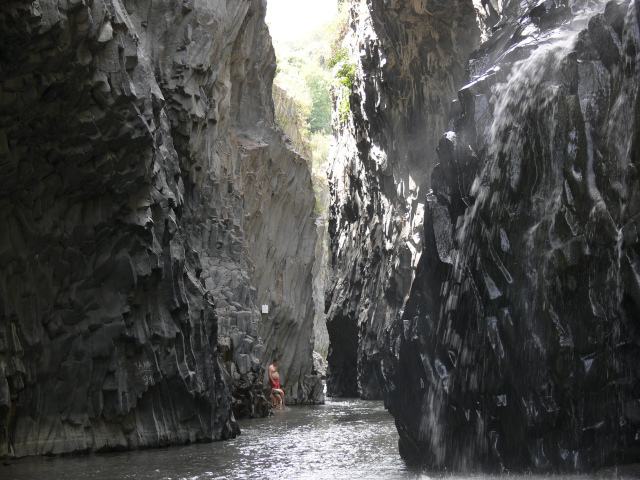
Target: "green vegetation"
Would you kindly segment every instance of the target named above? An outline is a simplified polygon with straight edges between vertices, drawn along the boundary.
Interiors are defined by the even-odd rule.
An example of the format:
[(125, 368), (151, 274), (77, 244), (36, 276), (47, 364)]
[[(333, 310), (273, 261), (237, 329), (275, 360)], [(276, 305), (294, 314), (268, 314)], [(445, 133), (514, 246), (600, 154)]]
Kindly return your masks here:
[(326, 214), (326, 209), (329, 205), (324, 205), (327, 197), (328, 185), (326, 173), (332, 136), (321, 132), (316, 132), (311, 135), (310, 144), (313, 156), (312, 161), (312, 174), (313, 186), (316, 198), (316, 215)]
[(339, 47), (328, 61), (328, 67), (331, 68), (337, 67), (335, 76), (338, 83), (350, 89), (353, 87), (355, 76), (355, 63), (351, 62), (346, 47)]
[(339, 11), (335, 17), (324, 28), (325, 37), (332, 54), (342, 47), (345, 38), (349, 31), (349, 2), (346, 0), (342, 0), (338, 2), (339, 7)]
[[(349, 31), (349, 1), (339, 0), (339, 13), (319, 30), (310, 33), (307, 38), (299, 42), (274, 43), (278, 64), (275, 83), (285, 90), (293, 97), (303, 118), (297, 119), (298, 129), (306, 139), (312, 153), (311, 165), (317, 201), (316, 205), (317, 213), (323, 213), (327, 206), (323, 204), (327, 187), (326, 173), (332, 136), (331, 132), (332, 90), (341, 103), (336, 107), (341, 121), (345, 123), (351, 110), (349, 98), (354, 84), (356, 68), (355, 62), (350, 58), (348, 49), (342, 44)], [(282, 126), (288, 125), (289, 119), (278, 118), (277, 123)]]
[(331, 80), (326, 71), (316, 64), (311, 66), (310, 70), (307, 76), (307, 84), (310, 92), (312, 103), (309, 120), (310, 130), (313, 133), (322, 132), (329, 133), (331, 126), (331, 100), (330, 96)]
[(278, 48), (278, 67), (275, 82), (284, 89), (296, 100), (300, 111), (304, 113), (311, 133), (321, 132), (329, 133), (331, 128), (331, 100), (330, 91), (332, 83), (331, 73), (325, 69), (312, 57), (308, 56), (302, 51), (296, 51), (285, 45)]
[(314, 172), (318, 172), (327, 162), (329, 155), (331, 141), (333, 137), (330, 135), (325, 134), (321, 132), (316, 132), (311, 135), (310, 144), (313, 155), (312, 162), (313, 160), (313, 168)]
[(353, 88), (355, 77), (355, 63), (351, 61), (347, 48), (343, 46), (335, 50), (328, 62), (328, 67), (334, 69), (336, 82), (341, 90), (340, 100), (340, 104), (337, 109), (340, 115), (341, 122), (346, 122), (351, 109), (350, 100), (350, 94)]
[(290, 119), (286, 117), (280, 117), (276, 119), (276, 123), (282, 128), (283, 128), (290, 123)]

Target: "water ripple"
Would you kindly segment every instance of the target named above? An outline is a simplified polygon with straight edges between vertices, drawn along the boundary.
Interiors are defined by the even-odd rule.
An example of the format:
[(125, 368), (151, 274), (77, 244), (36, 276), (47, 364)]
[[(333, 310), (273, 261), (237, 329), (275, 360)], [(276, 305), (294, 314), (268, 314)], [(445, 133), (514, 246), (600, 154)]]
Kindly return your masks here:
[[(330, 401), (324, 406), (292, 407), (269, 418), (239, 422), (243, 433), (239, 438), (228, 441), (155, 450), (61, 458), (32, 458), (20, 460), (7, 467), (0, 467), (0, 479), (5, 480), (95, 479), (178, 480), (276, 479), (294, 480), (383, 479), (415, 479), (428, 480), (438, 478), (461, 480), (506, 480), (522, 478), (533, 480), (547, 477), (428, 475), (408, 468), (399, 456), (397, 448), (398, 436), (391, 416), (385, 411), (381, 402), (357, 400)], [(599, 477), (595, 476), (567, 476), (554, 478), (577, 480)], [(619, 478), (639, 478), (623, 475)]]

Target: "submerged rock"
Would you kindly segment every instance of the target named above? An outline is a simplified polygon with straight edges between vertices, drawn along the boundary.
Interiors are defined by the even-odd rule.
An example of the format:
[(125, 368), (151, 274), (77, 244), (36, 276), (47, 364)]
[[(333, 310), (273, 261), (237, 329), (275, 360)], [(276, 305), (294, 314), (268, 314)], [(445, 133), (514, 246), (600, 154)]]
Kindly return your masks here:
[[(315, 242), (314, 196), (307, 164), (295, 153), (275, 123), (271, 95), (275, 58), (264, 19), (265, 1), (221, 2), (138, 2), (115, 0), (6, 2), (0, 7), (0, 380), (0, 455), (50, 454), (157, 446), (232, 437), (239, 432), (233, 416), (266, 416), (269, 402), (264, 397), (264, 367), (276, 353), (281, 356), (284, 382), (298, 402), (321, 401), (312, 367), (314, 313), (311, 284)], [(261, 316), (260, 304), (269, 304), (269, 313)]]

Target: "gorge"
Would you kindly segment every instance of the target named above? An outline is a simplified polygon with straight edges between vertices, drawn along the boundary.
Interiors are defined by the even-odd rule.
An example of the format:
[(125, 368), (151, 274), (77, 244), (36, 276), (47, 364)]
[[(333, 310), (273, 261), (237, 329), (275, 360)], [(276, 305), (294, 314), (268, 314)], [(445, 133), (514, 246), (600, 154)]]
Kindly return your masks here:
[[(137, 448), (233, 437), (238, 433), (235, 416), (264, 416), (269, 410), (264, 394), (264, 368), (274, 355), (282, 356), (282, 370), (293, 403), (322, 401), (322, 383), (312, 374), (313, 307), (311, 282), (315, 251), (314, 197), (308, 168), (274, 123), (271, 88), (276, 62), (264, 18), (266, 3), (259, 0), (235, 2), (123, 2), (119, 0), (4, 2), (0, 14), (2, 100), (0, 109), (2, 229), (0, 233), (0, 457)], [(257, 307), (268, 304), (269, 314), (262, 315)]]
[(337, 151), (330, 176), (332, 197), (330, 218), (332, 285), (327, 291), (327, 322), (331, 344), (328, 360), (328, 393), (382, 399), (396, 420), (404, 460), (428, 469), (511, 471), (583, 471), (640, 460), (639, 284), (637, 227), (639, 136), (638, 58), (640, 43), (639, 2), (542, 1), (422, 2), (372, 0), (352, 7), (357, 71), (350, 97), (351, 116), (339, 127)]
[[(335, 73), (327, 212), (319, 211), (309, 148), (291, 95), (275, 83), (276, 59), (265, 17), (268, 0), (7, 0), (0, 9), (0, 458), (117, 451), (231, 439), (240, 433), (237, 420), (271, 415), (265, 367), (278, 356), (288, 402), (318, 416), (316, 427), (350, 420), (341, 403), (314, 408), (325, 401), (323, 356), (327, 359), (326, 395), (361, 398), (347, 405), (376, 415), (377, 425), (387, 425), (379, 409), (364, 400), (379, 400), (394, 417), (401, 459), (416, 471), (581, 472), (640, 462), (640, 6), (639, 0), (346, 0), (344, 32), (329, 58), (321, 59)], [(363, 436), (388, 444), (378, 431)]]

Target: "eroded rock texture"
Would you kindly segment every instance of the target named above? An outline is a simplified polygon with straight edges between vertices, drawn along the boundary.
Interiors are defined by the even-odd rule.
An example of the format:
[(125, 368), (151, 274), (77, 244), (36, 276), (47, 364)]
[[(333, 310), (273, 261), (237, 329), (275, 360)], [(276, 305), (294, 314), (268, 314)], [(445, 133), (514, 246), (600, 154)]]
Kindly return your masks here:
[(585, 2), (543, 2), (520, 6), (516, 15), (504, 15), (488, 40), (472, 54), (469, 65), (470, 83), (459, 91), (460, 115), (438, 145), (439, 164), (433, 171), (424, 224), (424, 247), (406, 310), (389, 331), (390, 358), (384, 360), (388, 407), (396, 418), (402, 456), (430, 468), (566, 470), (594, 469), (603, 465), (640, 460), (640, 248), (637, 229), (640, 216), (640, 81), (640, 12), (637, 0), (596, 4)]
[[(325, 295), (325, 285), (327, 281), (327, 239), (326, 224), (324, 216), (319, 216), (316, 222), (317, 232), (317, 241), (315, 253), (315, 260), (313, 276), (313, 294), (315, 305), (314, 332), (314, 349), (325, 363), (328, 352), (329, 344), (329, 338), (326, 325), (326, 316), (324, 311)], [(328, 189), (323, 187), (322, 198), (323, 203), (328, 202)]]
[[(263, 393), (264, 367), (277, 352), (283, 355), (283, 380), (298, 402), (313, 400), (319, 380), (311, 376), (313, 309), (311, 282), (315, 241), (314, 197), (307, 165), (291, 149), (274, 123), (271, 85), (276, 63), (264, 20), (265, 0), (201, 1), (42, 0), (4, 2), (0, 8), (0, 362), (0, 455), (23, 455), (145, 447), (231, 437), (239, 432), (233, 415), (265, 415), (268, 409)], [(258, 304), (270, 304), (270, 315), (260, 318)]]
[(274, 83), (273, 90), (273, 97), (275, 109), (275, 118), (277, 123), (283, 130), (293, 145), (293, 148), (304, 158), (311, 162), (312, 154), (309, 143), (307, 139), (302, 132), (302, 128), (309, 125), (302, 125), (305, 120), (300, 108), (295, 99), (285, 89)]
[(438, 139), (446, 129), (452, 98), (463, 83), (465, 63), (471, 50), (477, 45), (480, 34), (471, 0), (442, 1), (374, 0), (370, 2), (355, 2), (351, 14), (355, 35), (351, 47), (358, 60), (355, 85), (350, 97), (351, 116), (345, 123), (340, 114), (334, 115), (337, 142), (330, 177), (331, 204), (328, 227), (330, 237), (329, 262), (332, 273), (326, 291), (327, 325), (331, 344), (328, 356), (327, 390), (330, 395), (376, 398), (381, 396), (380, 362), (385, 345), (384, 330), (403, 308), (410, 290), (421, 251), (425, 188), (437, 159), (435, 152)]

